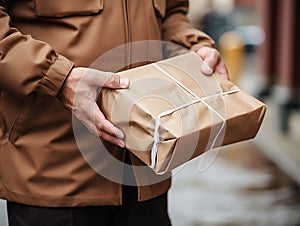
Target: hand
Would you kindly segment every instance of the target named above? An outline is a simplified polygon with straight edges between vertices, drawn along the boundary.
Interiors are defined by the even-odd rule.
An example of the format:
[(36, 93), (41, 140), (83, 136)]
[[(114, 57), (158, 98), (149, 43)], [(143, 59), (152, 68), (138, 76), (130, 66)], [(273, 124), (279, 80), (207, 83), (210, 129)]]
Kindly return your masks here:
[(124, 140), (124, 135), (122, 131), (116, 127), (109, 121), (105, 117), (99, 108), (96, 101), (100, 87), (117, 88), (128, 88), (129, 84), (128, 79), (120, 77), (118, 74), (101, 71), (82, 67), (79, 67), (72, 70), (66, 80), (58, 96), (58, 97), (63, 103), (91, 132), (108, 141), (119, 146), (124, 147), (125, 145)]
[(215, 72), (219, 73), (227, 79), (229, 80), (229, 77), (228, 72), (226, 66), (222, 60), (220, 54), (216, 49), (209, 47), (201, 47), (197, 52), (197, 53), (201, 58), (204, 61), (201, 68), (202, 73), (209, 76), (210, 75)]

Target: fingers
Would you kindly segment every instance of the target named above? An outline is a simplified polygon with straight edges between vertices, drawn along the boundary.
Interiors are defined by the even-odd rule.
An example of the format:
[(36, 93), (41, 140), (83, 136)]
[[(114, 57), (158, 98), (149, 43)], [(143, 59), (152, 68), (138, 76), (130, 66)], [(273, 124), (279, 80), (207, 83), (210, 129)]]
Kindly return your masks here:
[[(93, 120), (97, 127), (97, 131), (102, 131), (106, 133), (119, 138), (122, 139), (124, 138), (124, 136), (123, 132), (112, 124), (112, 123), (105, 119), (104, 115), (103, 114), (99, 109), (98, 106), (95, 106), (95, 111)], [(91, 115), (90, 117), (92, 117)]]
[(90, 86), (100, 88), (98, 87), (117, 88), (128, 88), (130, 84), (129, 80), (126, 78), (122, 77), (116, 73), (99, 71), (99, 70), (85, 68), (84, 77), (83, 75), (84, 82), (90, 85)]
[(199, 56), (203, 59), (203, 63), (201, 67), (201, 71), (206, 75), (211, 75), (215, 70), (220, 58), (220, 55), (218, 51), (212, 48), (204, 47), (198, 50), (198, 52)]
[(125, 147), (123, 132), (107, 120), (99, 108), (96, 102), (98, 95), (97, 93), (101, 87), (116, 88), (127, 88), (129, 85), (129, 80), (120, 76), (120, 75), (114, 73), (104, 72), (98, 70), (81, 67), (73, 69), (67, 79), (62, 89), (60, 98), (65, 106), (72, 111), (72, 112), (89, 130), (91, 132), (112, 143), (122, 147)]
[(94, 123), (89, 120), (88, 120), (84, 123), (85, 125), (91, 133), (92, 133), (113, 144), (117, 145), (123, 148), (125, 147), (125, 143), (124, 140), (116, 136), (110, 134), (103, 130), (99, 130)]
[(230, 80), (228, 73), (228, 70), (226, 66), (223, 62), (220, 62), (217, 66), (215, 71), (224, 77), (228, 80)]
[(122, 77), (117, 74), (113, 73), (109, 73), (108, 72), (106, 81), (105, 81), (103, 86), (109, 88), (128, 88), (129, 86), (129, 80), (126, 78)]
[(94, 114), (90, 113), (89, 118), (96, 126), (97, 131), (96, 132), (97, 135), (102, 138), (112, 143), (120, 146), (124, 148), (125, 144), (123, 140), (125, 136), (123, 132), (118, 128), (113, 125), (110, 121), (108, 121), (100, 110), (96, 103), (94, 105)]
[(211, 68), (205, 61), (202, 63), (201, 70), (201, 72), (206, 75), (211, 75), (213, 72), (212, 66)]
[(125, 137), (123, 132), (118, 128), (114, 126), (111, 122), (108, 121), (100, 110), (97, 104), (91, 100), (89, 101), (85, 100), (83, 104), (77, 104), (76, 110), (73, 111), (73, 114), (87, 127), (90, 132), (108, 141), (121, 147), (125, 147), (124, 137)]
[(226, 78), (227, 79), (229, 79), (228, 72), (226, 66), (222, 60), (220, 54), (216, 49), (208, 47), (202, 47), (197, 51), (198, 55), (202, 58), (203, 62), (202, 66), (201, 67), (201, 71), (204, 75), (208, 75), (208, 76), (216, 72), (220, 74)]

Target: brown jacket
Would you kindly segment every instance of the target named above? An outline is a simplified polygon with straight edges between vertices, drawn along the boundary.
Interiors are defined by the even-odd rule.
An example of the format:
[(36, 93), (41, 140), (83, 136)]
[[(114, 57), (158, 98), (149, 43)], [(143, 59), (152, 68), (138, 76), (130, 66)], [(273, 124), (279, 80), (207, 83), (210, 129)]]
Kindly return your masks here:
[[(183, 0), (23, 0), (0, 0), (0, 160), (0, 198), (27, 204), (47, 206), (77, 206), (92, 205), (121, 204), (122, 196), (122, 185), (110, 181), (99, 175), (86, 163), (78, 149), (73, 135), (71, 119), (71, 112), (66, 109), (56, 96), (69, 72), (75, 66), (88, 66), (99, 56), (109, 50), (125, 43), (142, 40), (161, 40), (172, 41), (188, 48), (197, 48), (203, 45), (212, 46), (213, 42), (203, 33), (192, 28), (187, 19), (188, 1)], [(153, 185), (139, 187), (139, 200), (146, 200), (164, 193), (169, 189), (170, 183), (169, 179)], [(124, 156), (122, 149), (115, 153), (121, 160)]]

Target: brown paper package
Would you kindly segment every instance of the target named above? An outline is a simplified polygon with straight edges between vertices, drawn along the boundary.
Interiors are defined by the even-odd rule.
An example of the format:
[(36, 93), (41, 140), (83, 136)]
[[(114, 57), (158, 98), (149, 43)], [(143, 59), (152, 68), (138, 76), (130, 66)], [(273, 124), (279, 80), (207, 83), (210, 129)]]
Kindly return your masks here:
[(170, 171), (196, 157), (222, 146), (250, 139), (255, 137), (261, 125), (266, 109), (266, 105), (243, 91), (217, 73), (210, 76), (203, 75), (200, 70), (202, 62), (199, 56), (192, 52), (118, 73), (129, 79), (131, 83), (130, 88), (117, 90), (103, 89), (100, 94), (101, 109), (106, 117), (124, 132), (126, 137), (126, 148), (151, 168), (159, 175)]

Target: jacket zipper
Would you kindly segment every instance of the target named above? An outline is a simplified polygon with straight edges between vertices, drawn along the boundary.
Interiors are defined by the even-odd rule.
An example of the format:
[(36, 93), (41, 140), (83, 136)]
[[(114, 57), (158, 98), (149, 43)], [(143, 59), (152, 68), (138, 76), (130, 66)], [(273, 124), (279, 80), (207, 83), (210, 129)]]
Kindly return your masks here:
[[(130, 69), (132, 66), (131, 67), (132, 59), (132, 37), (130, 21), (130, 15), (129, 0), (124, 0), (124, 5), (123, 3), (124, 8), (125, 28), (125, 41), (126, 47), (125, 51), (126, 61), (126, 69)], [(138, 200), (140, 200), (141, 193), (140, 188), (139, 186), (138, 188)], [(135, 174), (135, 172), (132, 173)], [(128, 151), (127, 149), (126, 151)]]
[(132, 57), (131, 46), (132, 39), (131, 34), (130, 17), (129, 2), (129, 0), (124, 0), (124, 5), (123, 3), (124, 8), (124, 12), (125, 26), (125, 42), (126, 46), (125, 51), (126, 61), (126, 69), (132, 68), (131, 67), (131, 61)]
[[(124, 21), (124, 26), (125, 38), (124, 42), (125, 46), (124, 50), (125, 52), (125, 65), (124, 69), (128, 69), (130, 68), (131, 56), (131, 48), (130, 44), (131, 38), (130, 31), (131, 33), (129, 18), (129, 13), (128, 0), (122, 0), (123, 13)], [(122, 204), (123, 194), (123, 187), (121, 184), (119, 191), (119, 204)], [(123, 160), (125, 163), (125, 155), (127, 150), (125, 149), (124, 148)]]

